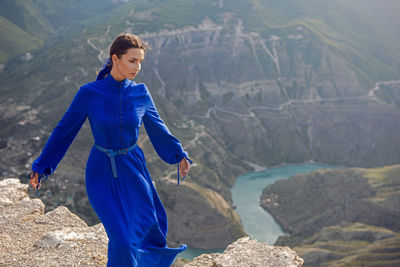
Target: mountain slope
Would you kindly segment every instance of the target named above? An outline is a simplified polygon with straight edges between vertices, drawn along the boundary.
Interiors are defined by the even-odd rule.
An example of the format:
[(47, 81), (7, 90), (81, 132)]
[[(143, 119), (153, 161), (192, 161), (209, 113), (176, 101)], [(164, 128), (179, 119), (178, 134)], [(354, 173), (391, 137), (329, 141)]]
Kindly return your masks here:
[(400, 35), (399, 28), (400, 20), (395, 11), (400, 9), (400, 5), (398, 1), (392, 0), (386, 0), (378, 2), (371, 0), (361, 2), (356, 0), (344, 1), (346, 0), (332, 0), (323, 2), (314, 0), (310, 1), (257, 1), (252, 1), (259, 11), (264, 13), (268, 24), (277, 26), (295, 24), (303, 24), (308, 25), (310, 29), (340, 51), (345, 56), (357, 67), (361, 69), (368, 77), (375, 81), (393, 79), (399, 75), (398, 71), (400, 56), (398, 48), (400, 44)]
[(400, 229), (398, 222), (400, 221), (400, 165), (371, 169), (318, 170), (307, 174), (296, 175), (286, 180), (281, 180), (265, 188), (261, 198), (261, 206), (272, 214), (288, 235), (280, 237), (276, 243), (278, 245), (289, 245), (305, 259), (305, 266), (345, 266), (353, 264), (367, 266), (395, 266), (399, 263), (400, 249), (399, 245)]
[(105, 0), (100, 0), (93, 4), (93, 1), (85, 0), (81, 1), (75, 0), (71, 1), (29, 0), (3, 0), (0, 7), (0, 15), (1, 25), (0, 32), (2, 35), (0, 46), (0, 63), (5, 64), (12, 64), (16, 56), (20, 56), (28, 52), (33, 53), (39, 49), (45, 47), (57, 40), (66, 40), (71, 36), (67, 33), (73, 30), (75, 35), (80, 29), (80, 23), (89, 17), (95, 16), (99, 13), (105, 13), (117, 5), (111, 1)]
[(9, 58), (13, 56), (21, 53), (25, 51), (29, 51), (37, 49), (42, 45), (42, 42), (19, 27), (6, 19), (4, 17), (0, 17), (0, 33), (2, 37), (0, 41), (0, 47), (2, 48), (0, 54), (0, 62), (6, 62)]

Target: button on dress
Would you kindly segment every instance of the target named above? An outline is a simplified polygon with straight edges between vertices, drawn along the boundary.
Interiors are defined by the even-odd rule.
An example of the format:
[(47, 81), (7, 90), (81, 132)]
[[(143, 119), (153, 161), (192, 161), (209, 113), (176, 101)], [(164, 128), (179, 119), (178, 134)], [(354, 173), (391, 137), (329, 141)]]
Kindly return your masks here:
[[(138, 146), (124, 154), (114, 156), (117, 177), (114, 177), (109, 156), (93, 146), (89, 155), (86, 166), (86, 190), (90, 203), (103, 224), (109, 238), (108, 249), (108, 261), (107, 266), (130, 266), (159, 267), (170, 266), (177, 254), (185, 250), (186, 245), (182, 245), (178, 248), (169, 248), (166, 243), (167, 227), (167, 216), (164, 208), (155, 189), (146, 166), (145, 158), (142, 149)], [(53, 131), (40, 155), (33, 163), (32, 170), (40, 174), (52, 174), (87, 118), (88, 117), (95, 143), (103, 148), (116, 150), (126, 148), (136, 144), (141, 124), (145, 126), (148, 136), (159, 156), (165, 161), (171, 164), (178, 164), (184, 157), (189, 160), (188, 155), (177, 138), (172, 135), (159, 115), (149, 91), (143, 83), (138, 84), (128, 79), (118, 82), (110, 74), (103, 79), (88, 83), (79, 88), (71, 104)]]

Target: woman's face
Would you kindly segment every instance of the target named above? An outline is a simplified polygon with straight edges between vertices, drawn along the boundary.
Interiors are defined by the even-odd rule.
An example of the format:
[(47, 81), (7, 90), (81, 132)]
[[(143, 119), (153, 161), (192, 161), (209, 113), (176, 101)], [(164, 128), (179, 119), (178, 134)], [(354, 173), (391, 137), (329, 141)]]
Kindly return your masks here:
[(126, 54), (123, 54), (119, 60), (116, 54), (113, 54), (112, 57), (113, 64), (111, 72), (113, 77), (118, 80), (123, 80), (127, 78), (132, 80), (136, 77), (139, 72), (141, 68), (141, 64), (144, 59), (144, 50), (140, 48), (129, 48)]

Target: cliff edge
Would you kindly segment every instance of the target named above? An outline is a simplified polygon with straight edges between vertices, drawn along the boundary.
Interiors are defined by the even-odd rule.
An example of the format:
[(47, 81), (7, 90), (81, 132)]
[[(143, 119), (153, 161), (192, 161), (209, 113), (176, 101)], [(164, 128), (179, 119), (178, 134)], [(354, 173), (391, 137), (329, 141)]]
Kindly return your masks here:
[[(107, 246), (108, 238), (101, 223), (90, 227), (81, 219), (62, 205), (49, 212), (44, 213), (45, 206), (39, 198), (32, 199), (27, 195), (28, 185), (20, 183), (19, 179), (9, 178), (0, 181), (0, 255), (0, 266), (105, 266), (107, 259)], [(293, 251), (287, 247), (273, 247), (244, 237), (231, 244), (223, 253), (209, 254), (204, 254), (196, 258), (192, 262), (179, 264), (179, 261), (174, 265), (190, 267), (200, 266), (204, 267), (211, 266), (302, 266), (303, 260)]]
[(94, 226), (90, 227), (81, 219), (76, 215), (72, 213), (64, 206), (60, 206), (50, 212), (44, 213), (45, 206), (39, 198), (32, 199), (27, 195), (28, 185), (23, 184), (17, 179), (10, 178), (0, 181), (0, 255), (0, 266), (105, 266), (107, 259), (107, 245), (108, 239), (102, 224), (98, 224)]

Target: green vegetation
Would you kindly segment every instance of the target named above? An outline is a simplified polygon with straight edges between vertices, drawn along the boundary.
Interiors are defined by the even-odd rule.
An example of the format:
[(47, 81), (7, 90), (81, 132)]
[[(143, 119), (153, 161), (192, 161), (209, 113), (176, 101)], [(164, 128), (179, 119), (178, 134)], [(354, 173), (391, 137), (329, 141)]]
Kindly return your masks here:
[(0, 63), (5, 62), (10, 58), (21, 53), (23, 51), (29, 51), (37, 49), (42, 45), (42, 41), (31, 35), (16, 25), (12, 23), (3, 17), (0, 17), (0, 34), (2, 37), (0, 40)]
[(75, 35), (82, 30), (80, 23), (89, 17), (94, 17), (98, 14), (107, 14), (108, 10), (115, 6), (111, 1), (105, 0), (100, 0), (93, 4), (93, 1), (87, 0), (58, 1), (46, 0), (2, 0), (0, 10), (0, 33), (2, 36), (0, 43), (0, 63), (7, 63), (10, 59), (28, 52), (33, 52), (45, 46), (52, 46), (54, 42), (69, 40), (71, 35)]
[[(322, 184), (323, 178), (327, 178), (338, 186), (346, 180), (358, 182), (352, 184), (352, 188), (359, 188), (359, 192), (369, 190), (362, 184), (365, 178), (373, 188), (374, 193), (357, 197), (354, 193), (346, 201), (346, 212), (349, 214), (333, 224), (329, 221), (332, 217), (326, 219), (328, 223), (323, 223), (319, 230), (317, 224), (313, 225), (314, 230), (312, 236), (299, 240), (293, 249), (305, 260), (304, 266), (375, 266), (376, 262), (380, 262), (380, 266), (394, 266), (399, 261), (400, 245), (400, 237), (396, 223), (398, 217), (399, 207), (397, 203), (400, 190), (399, 184), (400, 170), (400, 165), (394, 165), (370, 169), (356, 168), (337, 170), (318, 170), (306, 175), (299, 175), (291, 178), (293, 183), (300, 179), (310, 186), (301, 189), (300, 182), (297, 187), (304, 194), (310, 194), (310, 198), (318, 197), (320, 202), (324, 200), (322, 194), (338, 198), (345, 198), (340, 195), (345, 189), (345, 185), (334, 194), (335, 188), (328, 189)], [(305, 224), (308, 220), (302, 220), (300, 216), (304, 216), (306, 210), (318, 208), (318, 205), (308, 205), (297, 215), (292, 211), (290, 220), (299, 224)], [(358, 198), (360, 202), (369, 206), (365, 209), (371, 213), (358, 214), (358, 207), (352, 207), (351, 198)], [(311, 182), (316, 175), (320, 177), (320, 189), (310, 188), (316, 185)], [(287, 203), (286, 193), (276, 191), (282, 203)], [(315, 214), (322, 214), (328, 211), (327, 205), (323, 205)], [(296, 238), (294, 234), (287, 237), (287, 241), (278, 245), (289, 244), (291, 237)], [(386, 216), (395, 216), (392, 220)], [(300, 202), (305, 200), (296, 199)], [(359, 215), (353, 217), (354, 213)], [(284, 214), (284, 211), (279, 211)]]
[(400, 242), (400, 235), (383, 240), (377, 241), (374, 243), (356, 250), (348, 250), (352, 252), (348, 254), (348, 256), (336, 261), (330, 261), (324, 262), (323, 266), (339, 266), (343, 267), (348, 266), (398, 266), (400, 262), (399, 256)]
[(400, 175), (400, 165), (395, 165), (391, 166), (385, 166), (380, 168), (366, 169), (365, 170), (365, 177), (370, 181), (371, 185), (376, 186), (382, 186), (386, 184), (390, 184), (390, 185), (396, 181)]

